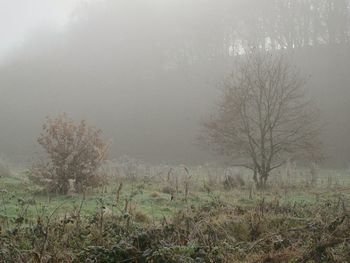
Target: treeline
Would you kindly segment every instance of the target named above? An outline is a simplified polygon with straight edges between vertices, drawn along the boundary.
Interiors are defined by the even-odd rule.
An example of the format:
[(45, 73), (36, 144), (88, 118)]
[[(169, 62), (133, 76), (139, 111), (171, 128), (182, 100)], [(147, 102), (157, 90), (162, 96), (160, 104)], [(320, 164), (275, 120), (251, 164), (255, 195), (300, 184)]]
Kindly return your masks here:
[[(210, 6), (209, 1), (205, 1), (202, 6), (209, 6), (205, 13), (202, 7), (199, 9), (199, 13), (203, 12), (202, 21), (205, 25), (208, 33), (212, 34), (212, 37), (204, 37), (203, 32), (192, 34), (193, 39), (187, 39), (183, 44), (187, 49), (181, 54), (188, 54), (189, 50), (195, 51), (196, 55), (188, 58), (188, 62), (192, 63), (201, 57), (207, 59), (212, 59), (216, 57), (225, 57), (235, 54), (241, 54), (245, 48), (259, 48), (268, 50), (295, 49), (340, 44), (348, 44), (350, 40), (350, 0), (245, 0), (231, 1), (224, 0), (216, 2), (214, 9), (209, 10)], [(196, 38), (200, 35), (203, 38)]]
[(240, 39), (246, 30), (250, 33), (246, 37), (243, 37), (244, 44), (269, 49), (294, 48), (309, 47), (344, 43), (348, 43), (350, 39), (350, 0), (269, 0), (255, 1), (248, 1), (255, 7), (251, 9), (252, 13), (241, 12), (243, 15), (237, 19), (242, 21), (238, 30), (238, 35)]

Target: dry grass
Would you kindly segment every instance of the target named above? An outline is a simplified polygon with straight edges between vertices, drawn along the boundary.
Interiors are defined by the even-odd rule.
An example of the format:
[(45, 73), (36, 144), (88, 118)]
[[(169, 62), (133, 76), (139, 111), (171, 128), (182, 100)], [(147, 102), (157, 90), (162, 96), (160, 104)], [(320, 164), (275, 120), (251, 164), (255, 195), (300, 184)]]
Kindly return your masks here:
[[(327, 179), (329, 175), (320, 171), (316, 185), (310, 184), (312, 177), (304, 178), (301, 172), (292, 171), (293, 178), (289, 181), (284, 174), (276, 174), (271, 178), (269, 188), (259, 191), (252, 187), (250, 175), (241, 170), (241, 176), (245, 183), (230, 190), (224, 190), (225, 174), (218, 168), (210, 167), (210, 176), (207, 168), (189, 168), (185, 173), (183, 167), (173, 170), (168, 182), (168, 168), (164, 169), (163, 175), (156, 169), (146, 178), (138, 166), (133, 166), (136, 171), (130, 179), (118, 173), (118, 178), (112, 178), (108, 189), (89, 193), (82, 199), (80, 195), (44, 197), (42, 192), (18, 178), (9, 177), (0, 179), (3, 187), (7, 189), (0, 196), (1, 231), (0, 236), (0, 262), (119, 262), (125, 260), (129, 262), (191, 262), (195, 261), (204, 262), (350, 262), (350, 242), (349, 197), (348, 177), (335, 175), (330, 186)], [(175, 178), (178, 183), (178, 191), (172, 200), (168, 194), (163, 194), (159, 190), (175, 185)], [(23, 199), (16, 199), (11, 196), (23, 196)], [(345, 181), (339, 186), (334, 182)], [(177, 190), (173, 187), (170, 192)]]

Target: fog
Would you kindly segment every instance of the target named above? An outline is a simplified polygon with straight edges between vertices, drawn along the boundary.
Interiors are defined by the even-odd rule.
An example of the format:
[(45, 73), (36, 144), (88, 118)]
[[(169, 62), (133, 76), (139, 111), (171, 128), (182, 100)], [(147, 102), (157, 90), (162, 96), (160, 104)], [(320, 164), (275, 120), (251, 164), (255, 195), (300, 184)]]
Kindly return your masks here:
[[(214, 154), (198, 146), (196, 140), (199, 130), (199, 123), (212, 109), (219, 94), (222, 81), (230, 71), (237, 56), (244, 56), (243, 49), (252, 47), (273, 52), (284, 52), (308, 77), (307, 87), (313, 100), (320, 106), (322, 115), (326, 124), (323, 136), (326, 164), (332, 166), (348, 166), (350, 162), (350, 0), (344, 0), (218, 0), (103, 0), (76, 6), (62, 28), (44, 25), (34, 27), (18, 47), (9, 50), (0, 63), (0, 116), (1, 124), (0, 151), (12, 158), (27, 158), (37, 151), (36, 140), (46, 116), (54, 116), (64, 111), (74, 119), (85, 119), (103, 130), (105, 138), (113, 140), (110, 157), (114, 158), (126, 154), (149, 162), (188, 163), (204, 163), (217, 158)], [(7, 28), (9, 33), (2, 34), (4, 39), (10, 37), (11, 28)], [(18, 5), (18, 13), (23, 12), (23, 6)]]

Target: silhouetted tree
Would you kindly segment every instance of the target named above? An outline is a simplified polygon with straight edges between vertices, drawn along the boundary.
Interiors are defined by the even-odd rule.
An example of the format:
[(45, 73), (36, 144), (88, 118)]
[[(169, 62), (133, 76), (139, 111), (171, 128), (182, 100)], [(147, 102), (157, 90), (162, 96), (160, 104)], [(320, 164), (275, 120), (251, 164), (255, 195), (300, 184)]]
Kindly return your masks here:
[(254, 172), (254, 177), (257, 187), (264, 187), (271, 171), (283, 165), (287, 159), (320, 158), (320, 143), (318, 139), (320, 128), (317, 112), (306, 99), (303, 88), (305, 81), (297, 71), (287, 63), (285, 58), (281, 55), (274, 55), (267, 53), (251, 52), (245, 56), (237, 63), (234, 71), (230, 77), (226, 79), (223, 92), (223, 97), (217, 112), (204, 122), (204, 130), (203, 139), (214, 145), (216, 150), (225, 155), (230, 157), (235, 161), (234, 165), (246, 167)]

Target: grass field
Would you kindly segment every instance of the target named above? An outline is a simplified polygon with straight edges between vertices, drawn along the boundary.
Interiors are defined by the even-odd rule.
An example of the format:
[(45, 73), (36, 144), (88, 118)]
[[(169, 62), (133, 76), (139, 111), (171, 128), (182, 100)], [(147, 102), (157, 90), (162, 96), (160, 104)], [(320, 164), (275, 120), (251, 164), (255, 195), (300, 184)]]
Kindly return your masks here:
[[(176, 166), (148, 166), (137, 164), (132, 167), (108, 167), (106, 174), (108, 181), (106, 185), (93, 189), (87, 189), (85, 194), (70, 193), (64, 196), (50, 194), (27, 179), (23, 171), (2, 175), (0, 179), (0, 223), (2, 248), (0, 255), (0, 263), (16, 247), (16, 260), (23, 258), (22, 262), (95, 262), (267, 262), (300, 262), (305, 257), (318, 262), (348, 262), (350, 252), (346, 237), (342, 242), (343, 248), (339, 248), (338, 242), (329, 250), (315, 255), (310, 252), (314, 238), (311, 231), (303, 240), (289, 233), (291, 227), (296, 228), (304, 227), (310, 224), (313, 220), (324, 227), (339, 219), (340, 216), (348, 215), (350, 195), (350, 170), (336, 170), (318, 169), (317, 174), (311, 175), (307, 168), (282, 169), (271, 175), (268, 189), (256, 191), (249, 171), (236, 169), (227, 169), (211, 166), (190, 167)], [(171, 241), (163, 236), (157, 245), (137, 246), (133, 243), (134, 252), (113, 252), (114, 245), (126, 242), (137, 233), (149, 234), (159, 230), (165, 231), (170, 225), (177, 230), (170, 235)], [(86, 235), (80, 245), (61, 243), (57, 240), (65, 237), (70, 220), (74, 227), (72, 241), (77, 238), (78, 233)], [(46, 226), (46, 233), (51, 233), (42, 245), (42, 237), (32, 241), (28, 232), (36, 230), (38, 226), (42, 227)], [(277, 238), (296, 242), (277, 249), (271, 243)], [(125, 230), (112, 237), (108, 237), (110, 224), (116, 224)], [(83, 232), (83, 226), (100, 229), (96, 232)], [(345, 234), (350, 229), (346, 228), (344, 219), (340, 224)], [(219, 237), (210, 236), (210, 226), (215, 230), (215, 235), (223, 235)], [(111, 260), (103, 259), (108, 252), (114, 255)], [(66, 251), (59, 257), (55, 247)], [(12, 235), (13, 231), (20, 233), (14, 242)], [(202, 249), (203, 256), (198, 256), (198, 249)], [(233, 178), (228, 186), (226, 178)], [(91, 246), (99, 251), (97, 256), (95, 250), (91, 251)], [(61, 229), (60, 235), (54, 230)], [(144, 255), (147, 249), (150, 254)]]
[[(39, 215), (55, 210), (56, 215), (61, 215), (79, 206), (83, 201), (82, 212), (88, 216), (95, 213), (102, 203), (114, 213), (118, 213), (123, 209), (126, 199), (130, 201), (135, 209), (149, 216), (153, 221), (157, 222), (162, 219), (170, 217), (177, 212), (189, 206), (198, 206), (214, 198), (218, 198), (235, 205), (253, 205), (262, 200), (272, 201), (277, 198), (282, 204), (298, 202), (305, 203), (316, 203), (321, 200), (331, 200), (341, 197), (348, 198), (350, 193), (350, 170), (329, 170), (323, 169), (319, 171), (316, 185), (312, 185), (305, 169), (296, 170), (291, 179), (280, 173), (272, 175), (270, 181), (270, 188), (265, 191), (256, 191), (253, 187), (253, 182), (249, 171), (238, 171), (245, 184), (228, 190), (224, 188), (225, 170), (215, 167), (216, 177), (211, 179), (203, 167), (195, 167), (188, 171), (193, 174), (189, 180), (189, 193), (186, 201), (184, 194), (184, 178), (180, 176), (179, 189), (177, 194), (172, 186), (175, 182), (166, 180), (167, 174), (158, 173), (158, 178), (137, 174), (133, 180), (124, 176), (110, 179), (108, 185), (98, 188), (88, 190), (85, 196), (72, 193), (66, 196), (49, 194), (28, 180), (23, 172), (12, 175), (4, 175), (0, 177), (1, 196), (0, 205), (0, 214), (2, 218), (7, 218), (11, 222), (24, 213), (27, 218), (35, 218)], [(118, 203), (116, 203), (116, 192), (121, 181), (123, 183)], [(174, 191), (172, 201), (170, 191)], [(181, 167), (176, 167), (177, 170), (181, 171)]]

